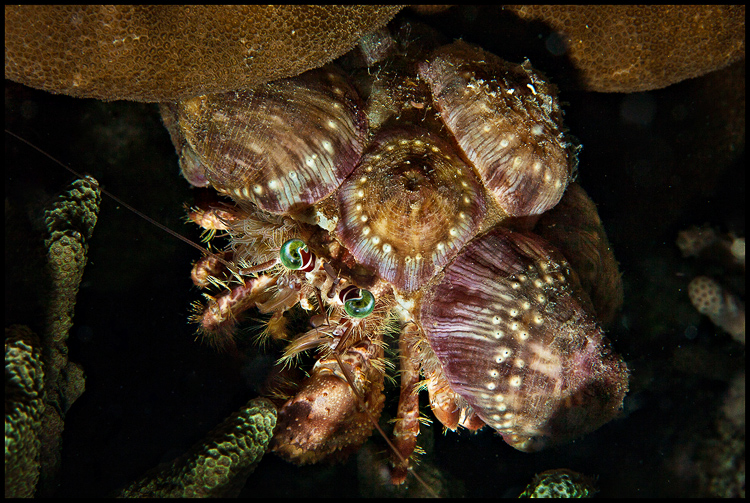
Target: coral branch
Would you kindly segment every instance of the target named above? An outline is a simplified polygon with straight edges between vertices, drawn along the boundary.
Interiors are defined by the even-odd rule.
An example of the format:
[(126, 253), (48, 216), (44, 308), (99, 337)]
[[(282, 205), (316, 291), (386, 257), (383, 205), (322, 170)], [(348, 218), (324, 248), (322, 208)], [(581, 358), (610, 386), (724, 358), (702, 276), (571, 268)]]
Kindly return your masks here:
[(711, 278), (704, 276), (698, 276), (692, 280), (688, 287), (688, 293), (692, 303), (699, 312), (709, 317), (713, 323), (729, 333), (736, 340), (744, 344), (745, 340), (745, 312), (744, 303), (736, 296), (724, 288)]
[(147, 475), (134, 482), (120, 493), (122, 497), (236, 497), (244, 485), (248, 475), (252, 473), (266, 451), (276, 425), (277, 413), (275, 406), (268, 400), (261, 397), (250, 401), (241, 409), (230, 416), (187, 452), (154, 475)]

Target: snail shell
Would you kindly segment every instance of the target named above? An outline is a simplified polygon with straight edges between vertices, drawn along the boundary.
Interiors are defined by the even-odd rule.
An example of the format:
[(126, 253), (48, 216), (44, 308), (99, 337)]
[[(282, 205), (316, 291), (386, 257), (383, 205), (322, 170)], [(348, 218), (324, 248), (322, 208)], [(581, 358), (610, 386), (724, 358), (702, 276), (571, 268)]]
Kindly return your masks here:
[(253, 90), (201, 96), (179, 102), (177, 112), (180, 132), (206, 169), (206, 176), (213, 187), (240, 202), (249, 201), (270, 212), (285, 213), (316, 202), (333, 192), (355, 167), (362, 153), (367, 126), (361, 101), (341, 71), (332, 66), (308, 72), (296, 78), (279, 80), (258, 87)]
[(459, 41), (439, 48), (426, 62), (419, 64), (419, 76), (429, 83), (433, 101), (444, 122), (469, 160), (473, 163), (487, 187), (493, 194), (503, 209), (511, 216), (533, 215), (540, 214), (557, 204), (569, 182), (575, 158), (575, 150), (567, 143), (562, 122), (562, 112), (559, 106), (554, 86), (546, 82), (526, 61), (521, 65), (509, 63), (477, 47)]
[(627, 367), (618, 355), (612, 353), (601, 329), (583, 307), (589, 302), (564, 258), (545, 241), (536, 235), (497, 228), (470, 242), (427, 290), (422, 302), (420, 317), (425, 334), (453, 390), (460, 395), (483, 421), (498, 431), (511, 446), (524, 451), (538, 450), (552, 442), (561, 442), (598, 428), (617, 414), (627, 389)]
[(447, 142), (422, 128), (410, 127), (385, 131), (376, 136), (358, 168), (343, 184), (337, 194), (340, 216), (335, 233), (361, 264), (367, 265), (401, 290), (413, 291), (419, 288), (436, 274), (476, 232), (485, 212), (485, 204), (481, 182)]

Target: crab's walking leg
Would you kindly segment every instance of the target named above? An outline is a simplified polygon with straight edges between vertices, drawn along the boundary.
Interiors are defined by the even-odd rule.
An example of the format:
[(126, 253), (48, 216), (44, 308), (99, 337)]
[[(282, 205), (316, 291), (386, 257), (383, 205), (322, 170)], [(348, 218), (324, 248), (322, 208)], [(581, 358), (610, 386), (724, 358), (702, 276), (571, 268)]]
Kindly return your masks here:
[(269, 289), (277, 283), (278, 276), (262, 275), (255, 278), (247, 278), (244, 283), (233, 287), (215, 296), (204, 295), (209, 299), (207, 305), (193, 319), (201, 325), (199, 329), (211, 344), (218, 347), (224, 347), (233, 341), (238, 316), (245, 311), (256, 306), (259, 301), (267, 300)]
[(393, 452), (392, 456), (394, 465), (391, 474), (391, 479), (394, 484), (400, 484), (404, 482), (407, 475), (409, 458), (416, 448), (419, 431), (419, 398), (418, 394), (419, 372), (419, 362), (418, 355), (414, 354), (418, 349), (419, 328), (413, 323), (408, 323), (403, 327), (399, 340), (399, 345), (401, 376), (401, 389), (396, 421), (393, 432), (393, 442), (405, 462), (400, 460)]

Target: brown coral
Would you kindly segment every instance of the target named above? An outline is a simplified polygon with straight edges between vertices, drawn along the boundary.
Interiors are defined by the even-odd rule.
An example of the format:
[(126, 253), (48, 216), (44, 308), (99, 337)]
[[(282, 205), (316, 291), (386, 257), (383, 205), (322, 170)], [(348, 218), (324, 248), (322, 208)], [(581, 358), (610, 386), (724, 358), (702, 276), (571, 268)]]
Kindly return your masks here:
[(604, 92), (632, 92), (656, 89), (721, 68), (744, 57), (745, 49), (745, 6), (590, 6), (521, 6), (510, 8), (524, 20), (538, 20), (547, 24), (562, 37), (570, 58), (579, 70), (583, 86), (589, 90)]
[(5, 6), (5, 76), (10, 79), (52, 92), (107, 100), (170, 101), (197, 95), (250, 87), (263, 82), (293, 75), (321, 66), (349, 50), (363, 34), (385, 24), (401, 8), (397, 6), (191, 6), (187, 7), (167, 6)]

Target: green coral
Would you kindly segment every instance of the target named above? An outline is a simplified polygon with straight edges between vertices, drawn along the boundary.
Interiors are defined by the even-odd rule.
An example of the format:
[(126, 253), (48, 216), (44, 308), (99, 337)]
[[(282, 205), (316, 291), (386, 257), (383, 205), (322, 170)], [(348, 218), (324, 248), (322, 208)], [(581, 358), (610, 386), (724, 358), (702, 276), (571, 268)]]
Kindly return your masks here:
[(44, 411), (43, 390), (44, 374), (42, 365), (39, 339), (27, 326), (15, 325), (5, 329), (5, 497), (33, 497), (40, 473), (39, 460), (41, 444), (38, 434), (41, 424), (41, 418)]
[(248, 475), (253, 471), (267, 449), (276, 425), (277, 413), (275, 406), (268, 399), (258, 398), (248, 402), (244, 407), (230, 416), (187, 452), (165, 467), (157, 469), (156, 473), (149, 473), (133, 483), (120, 494), (124, 497), (221, 497), (236, 496), (242, 488)]
[(87, 176), (72, 182), (68, 191), (61, 195), (45, 213), (45, 223), (48, 232), (45, 244), (47, 251), (47, 271), (51, 287), (46, 303), (46, 326), (43, 338), (43, 359), (45, 367), (45, 401), (47, 405), (40, 432), (43, 448), (41, 460), (43, 484), (57, 473), (60, 462), (60, 455), (65, 414), (73, 403), (84, 392), (85, 382), (82, 368), (68, 359), (67, 339), (72, 326), (76, 298), (87, 260), (88, 242), (96, 225), (101, 198), (98, 182), (93, 177)]
[(58, 199), (45, 213), (45, 223), (48, 233), (45, 245), (48, 251), (48, 269), (53, 285), (53, 292), (50, 300), (47, 321), (47, 332), (56, 345), (64, 344), (71, 326), (75, 300), (86, 263), (87, 242), (91, 237), (96, 223), (101, 199), (98, 183), (94, 178), (87, 176), (72, 183), (69, 190)]
[(522, 498), (585, 498), (592, 497), (596, 491), (593, 485), (593, 480), (585, 476), (567, 469), (558, 469), (546, 471), (536, 475), (533, 481), (519, 497)]
[(77, 365), (68, 361), (67, 338), (71, 327), (76, 297), (86, 263), (87, 240), (91, 237), (97, 218), (100, 200), (98, 182), (89, 176), (72, 183), (68, 191), (60, 196), (45, 212), (47, 260), (46, 268), (51, 285), (49, 297), (45, 301), (45, 330), (41, 340), (27, 327), (13, 326), (6, 330), (6, 496), (33, 497), (39, 484), (42, 489), (53, 480), (60, 462), (61, 437), (64, 426), (65, 413), (84, 390), (83, 370)]

